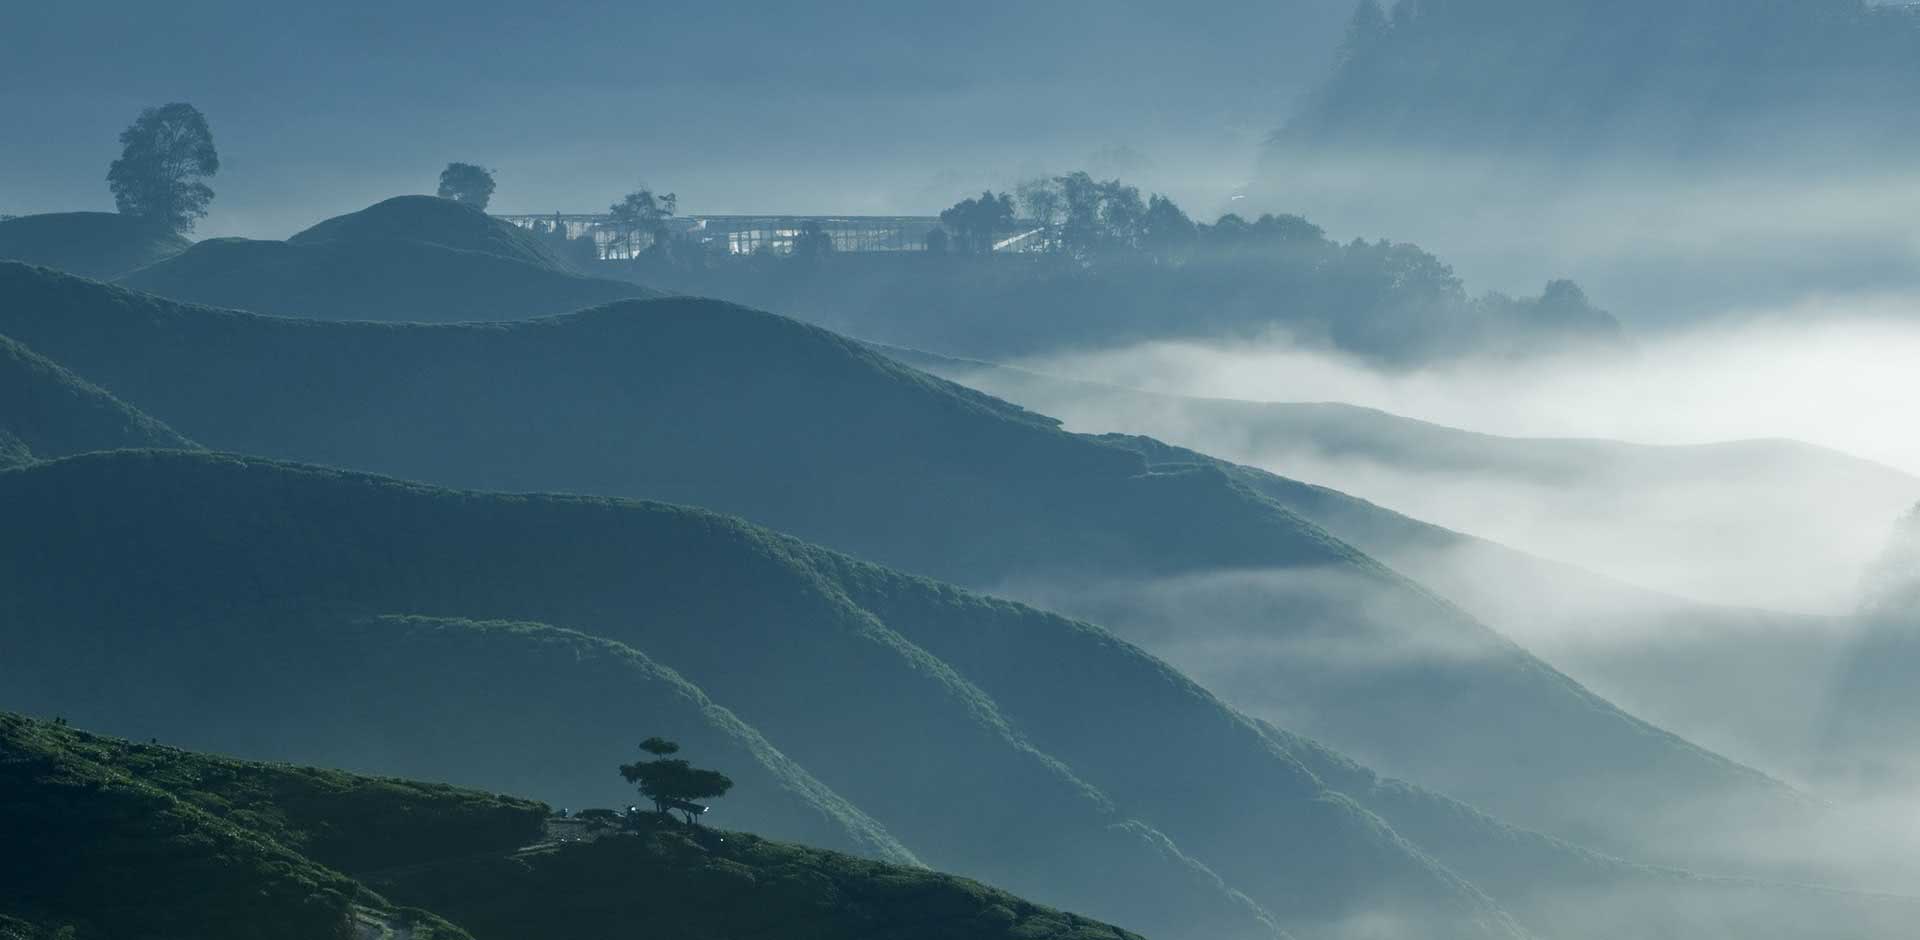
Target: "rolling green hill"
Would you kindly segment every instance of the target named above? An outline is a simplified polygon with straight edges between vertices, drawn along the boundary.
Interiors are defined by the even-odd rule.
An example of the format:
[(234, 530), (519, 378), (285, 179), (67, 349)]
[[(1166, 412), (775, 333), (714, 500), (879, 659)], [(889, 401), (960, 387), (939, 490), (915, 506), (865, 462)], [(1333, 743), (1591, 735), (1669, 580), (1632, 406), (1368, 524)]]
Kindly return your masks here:
[(60, 712), (78, 723), (201, 749), (472, 785), (498, 791), (537, 794), (559, 806), (626, 805), (635, 796), (610, 768), (634, 756), (634, 741), (657, 732), (680, 742), (705, 762), (726, 766), (741, 788), (726, 804), (727, 820), (765, 834), (914, 865), (919, 860), (891, 835), (679, 675), (623, 644), (538, 624), (356, 614), (323, 606), (279, 610), (264, 604), (243, 615), (215, 615), (183, 621), (169, 636), (157, 637), (133, 622), (101, 621), (85, 632), (86, 670), (54, 668), (75, 653), (76, 636), (12, 630), (17, 655), (44, 667), (10, 671), (10, 700)]
[(583, 276), (571, 270), (529, 233), (450, 200), (426, 196), (402, 196), (322, 222), (282, 242), (227, 238), (206, 240), (170, 259), (122, 278), (127, 286), (183, 301), (315, 319), (432, 322), (496, 320), (567, 312), (619, 299), (659, 296), (657, 292), (631, 283)]
[(422, 940), (465, 940), (467, 935), (430, 914), (397, 908), (336, 869), (343, 862), (387, 866), (520, 843), (538, 833), (546, 810), (532, 804), (395, 781), (358, 780), (338, 774), (196, 757), (168, 748), (138, 746), (0, 712), (0, 816), (10, 843), (0, 858), (0, 927), (28, 936), (70, 936), (77, 940), (136, 936), (255, 937), (269, 926), (274, 936), (338, 940), (361, 918), (407, 926)]
[(524, 315), (561, 313), (622, 298), (655, 296), (653, 292), (633, 284), (584, 277), (488, 252), (452, 248), (429, 242), (380, 238), (286, 242), (224, 238), (202, 241), (177, 256), (124, 277), (121, 284), (185, 302), (214, 304), (278, 315), (333, 320), (440, 322), (494, 320)]
[(157, 230), (133, 217), (107, 212), (67, 212), (24, 216), (0, 221), (0, 259), (15, 260), (62, 270), (82, 277), (109, 280), (181, 253), (192, 244), (189, 240), (171, 231)]
[(1089, 919), (1042, 907), (968, 880), (730, 832), (696, 831), (650, 817), (636, 820), (637, 832), (562, 845), (543, 841), (548, 809), (540, 804), (440, 786), (223, 758), (124, 742), (0, 712), (0, 814), (11, 843), (0, 859), (8, 890), (0, 894), (0, 938), (84, 940), (141, 936), (338, 938), (398, 936), (427, 940), (611, 934), (641, 922), (681, 937), (738, 936), (777, 927), (781, 937), (932, 937), (1127, 940), (1136, 936)]
[[(547, 773), (605, 781), (649, 712), (621, 709), (615, 688), (581, 670), (554, 677), (580, 690), (501, 726), (487, 719), (513, 704), (473, 707), (459, 703), (525, 686), (497, 679), (501, 669), (544, 670), (519, 641), (462, 635), (492, 652), (406, 654), (428, 640), (348, 639), (337, 654), (314, 651), (326, 631), (301, 625), (287, 611), (398, 612), (537, 620), (572, 627), (631, 647), (673, 668), (928, 863), (1140, 926), (1192, 924), (1229, 936), (1272, 936), (1267, 914), (1308, 934), (1361, 912), (1421, 918), (1438, 936), (1514, 936), (1493, 904), (1351, 801), (1327, 791), (1301, 766), (1187, 680), (1094, 629), (1016, 609), (1008, 612), (1048, 635), (1088, 679), (1017, 673), (1022, 657), (955, 664), (911, 638), (982, 624), (983, 617), (887, 616), (853, 600), (849, 590), (908, 600), (937, 588), (847, 559), (704, 512), (605, 500), (475, 496), (302, 467), (182, 453), (126, 452), (70, 459), (0, 474), (0, 511), (31, 524), (0, 546), (0, 622), (10, 625), (2, 685), (39, 709), (54, 707), (169, 740), (207, 728), (197, 746), (255, 745), (276, 726), (288, 739), (270, 754), (299, 746), (301, 724), (335, 725), (341, 710), (326, 706), (333, 676), (348, 676), (370, 719), (411, 700), (423, 717), (390, 719), (398, 730), (370, 733), (365, 755), (403, 753), (441, 715), (449, 748), (518, 732), (535, 738), (564, 713), (582, 729), (552, 733), (599, 744), (592, 754)], [(1115, 726), (1110, 739), (1047, 711), (1049, 701), (1084, 693), (1107, 706), (1150, 693), (1146, 713), (1197, 756), (1144, 773), (1135, 756), (1152, 729)], [(504, 758), (450, 757), (456, 780), (491, 784), (520, 752), (510, 741)], [(410, 661), (451, 688), (374, 693)], [(221, 718), (256, 696), (285, 710)], [(330, 754), (350, 754), (353, 745), (324, 729), (317, 738)], [(570, 704), (601, 689), (617, 704), (574, 711)], [(1314, 844), (1313, 852), (1274, 850), (1289, 839)], [(112, 519), (111, 545), (86, 536)], [(396, 652), (373, 654), (367, 643), (396, 643)], [(574, 653), (549, 657), (559, 670)]]
[[(708, 506), (904, 570), (1026, 598), (1103, 624), (1154, 651), (1243, 709), (1525, 826), (1662, 862), (1727, 861), (1707, 849), (1753, 813), (1802, 814), (1808, 805), (1786, 788), (1624, 714), (1448, 604), (1211, 466), (1152, 468), (1138, 452), (1061, 431), (1050, 420), (902, 366), (863, 345), (793, 321), (716, 302), (676, 299), (620, 304), (544, 321), (462, 326), (404, 326), (294, 321), (189, 307), (17, 266), (0, 266), (0, 328), (214, 448), (360, 468), (458, 487), (628, 495)], [(477, 610), (478, 617), (524, 617), (586, 630), (564, 617)], [(1648, 807), (1685, 807), (1685, 818), (1648, 819)]]
[(531, 232), (491, 217), (479, 210), (448, 199), (422, 195), (393, 197), (362, 210), (325, 220), (286, 239), (289, 244), (312, 245), (333, 242), (405, 241), (432, 244), (452, 249), (489, 254), (555, 270), (569, 270), (565, 262), (547, 249)]
[(747, 833), (692, 830), (674, 822), (642, 816), (632, 837), (616, 836), (502, 856), (461, 859), (440, 865), (419, 866), (368, 880), (383, 893), (445, 913), (481, 937), (612, 936), (644, 924), (647, 931), (674, 937), (770, 936), (797, 940), (855, 938), (966, 940), (997, 937), (1072, 940), (1138, 940), (1138, 936), (1090, 919), (1036, 905), (973, 881), (763, 839)]
[(155, 420), (7, 337), (0, 335), (0, 469), (38, 459), (49, 459), (95, 450), (149, 447), (190, 449), (197, 446)]
[[(1519, 936), (1504, 909), (1542, 936), (1600, 937), (1658, 931), (1796, 937), (1771, 926), (1807, 918), (1876, 938), (1884, 907), (1852, 898), (1696, 878), (1627, 864), (1506, 825), (1420, 788), (1384, 778), (1310, 740), (1237, 715), (1174, 670), (1094, 627), (886, 570), (697, 510), (583, 498), (487, 496), (216, 454), (124, 452), (89, 455), (0, 474), (0, 511), (25, 524), (0, 541), (0, 682), (10, 706), (68, 715), (134, 735), (259, 757), (336, 760), (366, 772), (419, 774), (580, 803), (631, 800), (610, 770), (639, 735), (665, 730), (741, 780), (717, 818), (885, 858), (922, 861), (1124, 923), (1232, 936), (1273, 936), (1267, 917), (1302, 936), (1360, 936), (1391, 923), (1434, 937)], [(446, 612), (462, 619), (497, 610), (522, 622), (377, 615), (376, 611)]]

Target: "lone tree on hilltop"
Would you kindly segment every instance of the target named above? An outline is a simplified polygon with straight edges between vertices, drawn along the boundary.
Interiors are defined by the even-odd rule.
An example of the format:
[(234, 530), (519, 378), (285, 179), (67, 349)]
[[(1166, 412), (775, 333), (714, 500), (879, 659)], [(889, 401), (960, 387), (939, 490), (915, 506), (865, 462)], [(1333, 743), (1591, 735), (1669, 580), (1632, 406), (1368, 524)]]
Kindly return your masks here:
[(218, 172), (219, 160), (205, 115), (191, 104), (177, 102), (146, 109), (118, 137), (123, 146), (122, 156), (111, 164), (107, 177), (118, 211), (176, 232), (191, 231), (199, 219), (204, 217), (215, 192), (203, 181)]
[(474, 164), (450, 162), (440, 174), (437, 196), (485, 211), (496, 188), (492, 171)]
[(620, 775), (626, 780), (637, 785), (643, 795), (653, 802), (656, 812), (666, 816), (671, 810), (679, 810), (685, 814), (689, 824), (695, 823), (697, 816), (706, 812), (708, 808), (696, 801), (724, 796), (733, 786), (731, 779), (717, 771), (693, 767), (685, 760), (670, 757), (681, 749), (677, 743), (658, 737), (648, 737), (639, 747), (655, 759), (619, 766)]

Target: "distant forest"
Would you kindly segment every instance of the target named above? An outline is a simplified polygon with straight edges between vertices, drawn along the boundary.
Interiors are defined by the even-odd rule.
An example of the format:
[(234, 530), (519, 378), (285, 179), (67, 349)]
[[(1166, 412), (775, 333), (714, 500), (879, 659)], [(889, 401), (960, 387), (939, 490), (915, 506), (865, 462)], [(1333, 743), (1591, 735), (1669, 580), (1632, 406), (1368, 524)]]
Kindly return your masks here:
[(1481, 0), (1361, 0), (1332, 75), (1275, 141), (1283, 152), (1290, 148), (1420, 144), (1474, 150), (1505, 148), (1541, 149), (1560, 155), (1597, 155), (1644, 148), (1704, 156), (1744, 142), (1767, 141), (1755, 158), (1814, 147), (1865, 147), (1920, 138), (1920, 4), (1869, 5), (1861, 0)]
[[(1173, 201), (1116, 180), (1099, 181), (1077, 173), (1023, 184), (1016, 193), (984, 193), (948, 208), (921, 252), (838, 253), (819, 231), (801, 231), (788, 253), (729, 254), (723, 246), (671, 232), (659, 222), (653, 246), (629, 259), (599, 261), (587, 240), (546, 232), (555, 253), (596, 274), (629, 279), (660, 290), (721, 298), (797, 316), (861, 338), (986, 358), (1039, 354), (1098, 343), (1282, 335), (1292, 341), (1394, 366), (1467, 355), (1522, 355), (1590, 342), (1621, 343), (1620, 325), (1571, 281), (1550, 281), (1538, 296), (1471, 295), (1450, 266), (1416, 245), (1379, 240), (1333, 241), (1321, 227), (1297, 215), (1222, 216), (1211, 223), (1196, 222)], [(993, 250), (1010, 236), (1025, 240), (1024, 251)]]

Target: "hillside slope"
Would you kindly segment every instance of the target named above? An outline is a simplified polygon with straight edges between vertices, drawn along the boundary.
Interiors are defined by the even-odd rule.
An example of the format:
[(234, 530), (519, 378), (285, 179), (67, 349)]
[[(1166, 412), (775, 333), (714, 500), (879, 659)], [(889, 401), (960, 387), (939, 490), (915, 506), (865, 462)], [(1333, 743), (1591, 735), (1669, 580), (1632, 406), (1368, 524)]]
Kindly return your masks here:
[[(1018, 707), (1002, 707), (992, 694), (849, 599), (821, 567), (832, 560), (813, 548), (698, 511), (580, 499), (484, 497), (306, 468), (187, 454), (122, 452), (77, 458), (0, 475), (0, 506), (33, 527), (0, 547), (6, 570), (0, 621), (11, 625), (5, 687), (38, 690), (38, 707), (93, 708), (144, 730), (169, 713), (188, 728), (228, 702), (195, 675), (254, 672), (264, 649), (268, 662), (305, 661), (315, 633), (282, 625), (289, 610), (405, 611), (547, 620), (627, 644), (676, 669), (929, 863), (1139, 925), (1203, 924), (1223, 936), (1272, 936), (1263, 911), (1309, 933), (1364, 911), (1401, 912), (1450, 937), (1513, 936), (1492, 904), (1349, 801), (1329, 795), (1309, 773), (1243, 728), (1215, 757), (1262, 782), (1258, 804), (1188, 800), (1172, 807), (1134, 802), (1103, 791), (1107, 783), (1138, 785), (1112, 768), (1137, 769), (1127, 755), (1105, 750), (1100, 766), (1055, 752), (1028, 732), (1034, 705), (1052, 695), (1029, 678)], [(603, 746), (587, 758), (588, 783), (609, 778), (607, 744), (647, 733), (622, 711), (575, 715)], [(1240, 722), (1200, 690), (1181, 683), (1165, 694), (1226, 729)], [(213, 662), (171, 671), (142, 668), (182, 658), (153, 647), (185, 636)], [(1093, 635), (1077, 642), (1091, 675), (1110, 671), (1112, 640)], [(252, 624), (267, 634), (246, 644), (208, 623)], [(339, 675), (355, 654), (313, 657), (317, 673)], [(1274, 839), (1309, 837), (1315, 852), (1274, 852)], [(120, 537), (106, 548), (83, 536), (109, 520)], [(156, 559), (126, 577), (122, 552)], [(539, 714), (505, 727), (537, 735)], [(388, 669), (372, 656), (370, 685)], [(830, 673), (834, 692), (823, 696), (819, 677)], [(463, 774), (489, 765), (464, 757)], [(98, 664), (75, 672), (75, 656)], [(449, 727), (450, 741), (475, 739)]]
[(1042, 907), (977, 882), (763, 839), (753, 834), (690, 829), (674, 821), (643, 815), (632, 823), (635, 832), (499, 856), (463, 859), (371, 877), (372, 886), (406, 903), (443, 912), (482, 937), (614, 936), (642, 923), (659, 935), (681, 937), (873, 938), (877, 940), (972, 940), (997, 937), (1072, 940), (1139, 940), (1138, 935), (1080, 916)]
[[(1511, 634), (1606, 697), (1694, 740), (1759, 766), (1806, 778), (1829, 674), (1844, 654), (1847, 632), (1831, 619), (1703, 604), (1647, 590), (1411, 518), (1328, 488), (1299, 483), (1255, 468), (1226, 465), (1205, 456), (1143, 439), (1106, 437), (1138, 448), (1156, 462), (1220, 464), (1237, 480), (1456, 601), (1480, 619)], [(1742, 698), (1756, 683), (1771, 690), (1765, 699), (1731, 711), (1724, 703)]]
[[(1243, 402), (1164, 395), (912, 350), (884, 348), (895, 359), (1064, 420), (1067, 426), (1139, 452), (1156, 465), (1210, 465), (1452, 601), (1625, 709), (1729, 756), (1805, 780), (1813, 773), (1831, 675), (1846, 654), (1849, 633), (1841, 619), (1703, 602), (1652, 590), (1569, 563), (1554, 552), (1530, 553), (1484, 537), (1484, 529), (1544, 533), (1551, 548), (1638, 556), (1632, 571), (1718, 570), (1755, 592), (1805, 597), (1811, 583), (1823, 594), (1855, 592), (1860, 556), (1879, 552), (1886, 509), (1920, 498), (1920, 481), (1879, 464), (1792, 442), (1757, 441), (1706, 447), (1658, 447), (1597, 440), (1524, 439), (1478, 434), (1346, 405)], [(1455, 527), (1448, 528), (1388, 507), (1443, 510)], [(1738, 710), (1724, 707), (1758, 683), (1770, 694)], [(1762, 588), (1751, 572), (1758, 566), (1776, 572)], [(1754, 514), (1755, 503), (1779, 510)]]
[(1667, 861), (1726, 863), (1710, 850), (1714, 831), (1738, 832), (1750, 798), (1767, 812), (1801, 814), (1804, 802), (1780, 785), (1627, 716), (1448, 604), (1209, 466), (1152, 470), (1138, 452), (1061, 432), (1050, 420), (902, 366), (861, 345), (793, 321), (720, 303), (678, 299), (616, 305), (550, 320), (471, 326), (385, 326), (282, 320), (177, 305), (29, 269), (0, 265), (0, 327), (216, 448), (367, 469), (455, 486), (640, 496), (710, 506), (899, 568), (1019, 596), (1102, 623), (1159, 654), (1242, 708), (1519, 823), (1633, 856), (1674, 821), (1649, 821), (1647, 806), (1686, 806), (1691, 839)]
[(172, 231), (158, 230), (130, 216), (105, 212), (66, 212), (23, 216), (0, 221), (0, 258), (45, 266), (84, 277), (107, 281), (185, 251), (192, 242)]
[(467, 934), (429, 914), (396, 908), (320, 859), (384, 865), (419, 860), (421, 847), (437, 841), (450, 853), (472, 851), (476, 843), (510, 847), (538, 832), (544, 807), (398, 782), (354, 780), (337, 774), (194, 757), (166, 748), (138, 746), (0, 712), (0, 821), (9, 835), (9, 851), (0, 854), (0, 874), (9, 889), (0, 895), (0, 925), (12, 916), (24, 934), (70, 935), (78, 940), (134, 936), (255, 937), (266, 926), (278, 937), (340, 940), (362, 916), (408, 925), (421, 940), (466, 940)]
[[(635, 757), (634, 742), (653, 733), (679, 741), (702, 761), (727, 767), (741, 789), (726, 805), (728, 821), (764, 834), (909, 864), (919, 862), (898, 840), (682, 677), (626, 645), (540, 624), (358, 614), (317, 605), (295, 609), (268, 604), (172, 621), (164, 634), (149, 629), (151, 622), (92, 620), (60, 633), (11, 629), (6, 634), (21, 667), (8, 669), (9, 704), (62, 714), (78, 723), (197, 749), (477, 786), (493, 791), (535, 794), (559, 806), (626, 805), (634, 796), (611, 768)], [(83, 646), (95, 649), (85, 670), (57, 668)]]
[(448, 199), (422, 195), (393, 197), (358, 211), (327, 219), (286, 239), (289, 244), (309, 245), (333, 242), (406, 241), (433, 244), (452, 249), (488, 254), (558, 271), (570, 269), (529, 231), (493, 218), (479, 210)]
[(1606, 574), (1646, 588), (1710, 603), (1836, 612), (1852, 607), (1859, 571), (1879, 553), (1884, 521), (1920, 499), (1920, 478), (1872, 461), (1790, 440), (1746, 440), (1685, 446), (1636, 444), (1604, 439), (1528, 438), (1478, 433), (1347, 404), (1237, 401), (1168, 395), (910, 350), (887, 348), (900, 361), (1056, 418), (1077, 431), (1143, 435), (1312, 484), (1322, 484), (1430, 522)]
[(452, 248), (431, 242), (373, 237), (355, 240), (319, 240), (301, 243), (224, 238), (201, 241), (185, 252), (119, 279), (126, 286), (186, 302), (205, 303), (277, 315), (333, 320), (433, 322), (494, 320), (533, 314), (557, 314), (623, 298), (656, 296), (651, 290), (628, 283), (584, 277), (488, 252)]
[(1882, 798), (1910, 799), (1920, 795), (1920, 757), (1914, 754), (1912, 744), (1920, 730), (1920, 694), (1916, 694), (1911, 677), (1920, 660), (1920, 506), (1899, 518), (1882, 556), (1868, 572), (1857, 618), (1863, 632), (1843, 662), (1830, 704), (1824, 711), (1826, 771), (1837, 781), (1861, 794)]
[(540, 804), (432, 785), (228, 759), (118, 741), (0, 712), (0, 779), (9, 798), (0, 808), (8, 833), (33, 850), (0, 853), (9, 890), (0, 896), (0, 936), (25, 939), (148, 936), (339, 938), (397, 933), (422, 940), (481, 938), (611, 934), (642, 918), (682, 936), (728, 936), (778, 923), (784, 936), (897, 938), (926, 936), (1036, 940), (1138, 940), (1126, 931), (1037, 905), (965, 879), (732, 833), (696, 831), (650, 818), (636, 820), (637, 831), (579, 844), (542, 844), (548, 809)]
[(196, 448), (194, 444), (155, 420), (13, 340), (0, 335), (0, 468), (39, 459), (51, 459), (89, 451), (123, 448)]
[[(437, 773), (492, 789), (518, 784), (585, 803), (629, 800), (608, 770), (641, 734), (665, 730), (741, 780), (718, 817), (897, 859), (917, 858), (1124, 921), (1245, 936), (1249, 895), (1300, 936), (1366, 936), (1391, 923), (1434, 937), (1515, 936), (1515, 929), (1459, 872), (1544, 936), (1591, 938), (1669, 932), (1791, 938), (1808, 918), (1872, 938), (1889, 907), (1857, 898), (1696, 878), (1627, 864), (1505, 825), (1419, 788), (1383, 778), (1311, 741), (1238, 716), (1166, 665), (1090, 626), (889, 571), (697, 511), (595, 500), (454, 493), (328, 471), (213, 455), (121, 453), (85, 456), (0, 475), (0, 509), (30, 524), (0, 546), (2, 686), (16, 702), (140, 734), (256, 756), (336, 759), (377, 772)], [(505, 611), (583, 625), (607, 638), (530, 624), (366, 615), (379, 610)], [(104, 548), (84, 535), (111, 523), (117, 538)]]

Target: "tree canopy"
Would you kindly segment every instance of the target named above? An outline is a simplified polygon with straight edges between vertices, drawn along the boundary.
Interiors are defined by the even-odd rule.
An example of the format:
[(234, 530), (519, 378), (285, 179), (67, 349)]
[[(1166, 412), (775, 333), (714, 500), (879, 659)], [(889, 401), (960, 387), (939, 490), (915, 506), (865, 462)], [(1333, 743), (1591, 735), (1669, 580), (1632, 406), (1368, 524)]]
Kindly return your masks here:
[(658, 737), (649, 737), (640, 744), (641, 751), (654, 755), (654, 759), (623, 765), (619, 768), (621, 776), (630, 783), (636, 784), (643, 795), (652, 801), (657, 812), (664, 813), (680, 804), (723, 796), (733, 787), (733, 781), (718, 771), (694, 767), (688, 761), (670, 757), (681, 749), (677, 743)]
[(107, 177), (118, 211), (177, 232), (189, 231), (204, 217), (215, 192), (203, 181), (217, 173), (220, 162), (206, 117), (192, 104), (178, 102), (147, 109), (118, 137), (123, 147), (122, 156), (111, 164)]
[(836, 250), (832, 237), (817, 221), (810, 220), (803, 223), (794, 239), (792, 252), (795, 257), (806, 260), (817, 260), (831, 254)]
[(481, 210), (485, 210), (495, 189), (495, 181), (490, 170), (474, 164), (451, 161), (440, 174), (437, 195)]
[(608, 208), (612, 224), (621, 236), (619, 244), (623, 244), (629, 257), (637, 253), (638, 237), (644, 235), (653, 243), (663, 242), (666, 231), (666, 220), (674, 216), (677, 210), (677, 196), (673, 193), (658, 194), (645, 187), (626, 195)]
[(1009, 230), (1014, 218), (1014, 202), (1012, 196), (1004, 193), (996, 195), (990, 191), (983, 191), (979, 197), (966, 199), (940, 213), (941, 224), (954, 231), (953, 247), (963, 253), (980, 255), (992, 253), (995, 233)]

